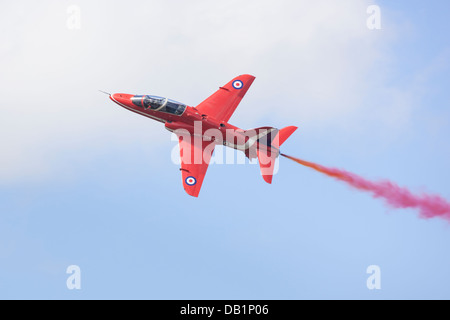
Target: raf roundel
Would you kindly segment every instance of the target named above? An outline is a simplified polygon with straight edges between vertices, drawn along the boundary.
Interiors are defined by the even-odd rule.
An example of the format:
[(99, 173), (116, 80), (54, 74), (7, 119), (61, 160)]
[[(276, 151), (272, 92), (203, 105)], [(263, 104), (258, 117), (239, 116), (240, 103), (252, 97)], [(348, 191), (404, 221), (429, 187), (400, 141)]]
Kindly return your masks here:
[(240, 80), (235, 80), (232, 84), (233, 88), (238, 89), (238, 90), (243, 88), (243, 82)]
[(197, 181), (194, 177), (190, 176), (191, 177), (187, 177), (185, 180), (186, 184), (190, 186), (194, 186), (197, 182)]

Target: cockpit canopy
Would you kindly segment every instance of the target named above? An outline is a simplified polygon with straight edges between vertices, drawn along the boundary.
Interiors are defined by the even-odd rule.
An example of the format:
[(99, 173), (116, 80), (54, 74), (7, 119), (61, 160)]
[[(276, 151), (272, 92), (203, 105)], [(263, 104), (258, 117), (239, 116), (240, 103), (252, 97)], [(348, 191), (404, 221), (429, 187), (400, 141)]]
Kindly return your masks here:
[(172, 114), (177, 115), (182, 115), (186, 109), (186, 105), (169, 99), (157, 96), (148, 95), (142, 96), (144, 95), (135, 95), (132, 99), (133, 104), (139, 107), (143, 107), (145, 109), (149, 108), (154, 111), (158, 111)]

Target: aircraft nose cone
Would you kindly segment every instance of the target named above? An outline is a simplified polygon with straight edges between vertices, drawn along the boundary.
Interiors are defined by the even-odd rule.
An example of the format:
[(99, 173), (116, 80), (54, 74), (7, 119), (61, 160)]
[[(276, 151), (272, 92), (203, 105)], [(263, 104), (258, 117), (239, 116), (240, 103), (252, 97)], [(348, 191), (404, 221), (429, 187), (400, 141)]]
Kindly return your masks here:
[(117, 103), (122, 104), (122, 105), (125, 104), (125, 105), (130, 103), (133, 96), (134, 95), (119, 93), (115, 93), (110, 96), (111, 100), (112, 100)]

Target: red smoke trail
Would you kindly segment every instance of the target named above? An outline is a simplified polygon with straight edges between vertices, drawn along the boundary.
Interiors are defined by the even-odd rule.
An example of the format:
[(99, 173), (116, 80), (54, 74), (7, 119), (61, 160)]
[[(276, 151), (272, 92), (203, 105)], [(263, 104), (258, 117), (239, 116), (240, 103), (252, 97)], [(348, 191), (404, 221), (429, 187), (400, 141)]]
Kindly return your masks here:
[(418, 209), (421, 217), (426, 219), (439, 217), (450, 222), (450, 203), (438, 195), (428, 195), (430, 194), (415, 195), (405, 188), (403, 188), (389, 181), (372, 182), (352, 173), (342, 170), (333, 168), (329, 168), (310, 162), (306, 161), (286, 155), (282, 154), (282, 156), (334, 178), (344, 182), (357, 189), (369, 192), (376, 198), (383, 198), (390, 207), (397, 208), (411, 208)]

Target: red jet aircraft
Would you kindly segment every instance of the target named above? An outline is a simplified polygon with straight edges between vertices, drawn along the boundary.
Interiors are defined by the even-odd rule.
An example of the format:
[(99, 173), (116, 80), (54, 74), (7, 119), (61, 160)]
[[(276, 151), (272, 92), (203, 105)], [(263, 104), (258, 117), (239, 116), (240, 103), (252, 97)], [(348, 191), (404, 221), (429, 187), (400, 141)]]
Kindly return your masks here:
[(249, 159), (258, 158), (263, 178), (270, 185), (273, 176), (275, 161), (280, 153), (279, 148), (297, 128), (293, 126), (287, 127), (279, 130), (271, 127), (265, 127), (249, 130), (242, 130), (228, 123), (229, 120), (256, 77), (250, 75), (241, 75), (232, 80), (196, 107), (190, 107), (186, 105), (166, 98), (150, 95), (137, 95), (118, 93), (109, 95), (111, 100), (124, 108), (157, 121), (164, 123), (166, 128), (178, 136), (180, 148), (182, 180), (185, 191), (191, 196), (198, 197), (215, 145), (224, 145), (244, 152)]

